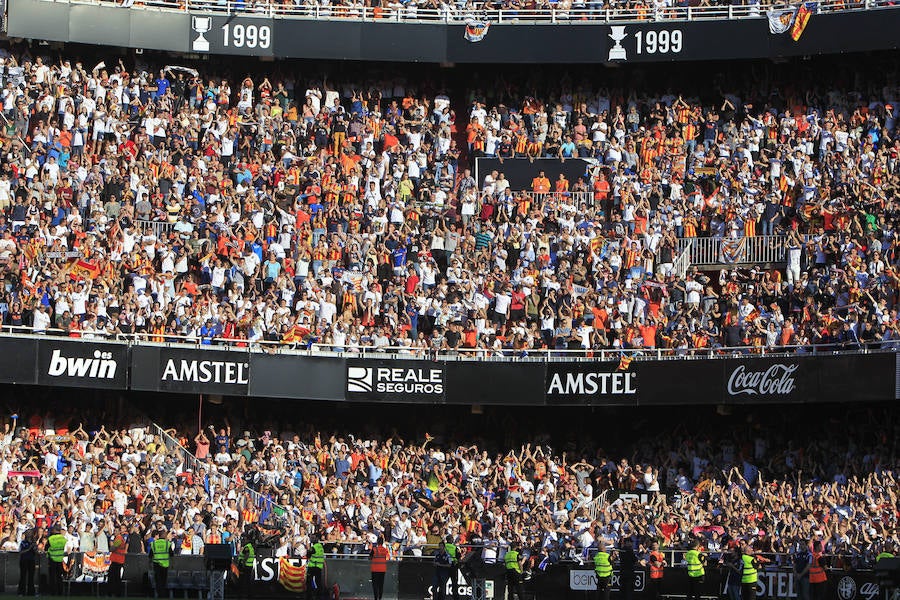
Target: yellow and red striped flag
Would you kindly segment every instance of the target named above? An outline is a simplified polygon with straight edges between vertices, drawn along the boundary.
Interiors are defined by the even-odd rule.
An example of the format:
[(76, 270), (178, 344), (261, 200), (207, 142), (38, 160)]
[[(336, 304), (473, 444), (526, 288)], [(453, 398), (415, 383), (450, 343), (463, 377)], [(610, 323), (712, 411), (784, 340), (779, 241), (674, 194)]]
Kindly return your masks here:
[(798, 9), (791, 28), (791, 37), (795, 42), (798, 41), (804, 32), (813, 13), (813, 8), (815, 8), (815, 3), (803, 3)]
[(285, 557), (281, 557), (279, 561), (279, 570), (278, 581), (287, 591), (297, 593), (304, 592), (306, 588), (306, 566), (295, 566)]

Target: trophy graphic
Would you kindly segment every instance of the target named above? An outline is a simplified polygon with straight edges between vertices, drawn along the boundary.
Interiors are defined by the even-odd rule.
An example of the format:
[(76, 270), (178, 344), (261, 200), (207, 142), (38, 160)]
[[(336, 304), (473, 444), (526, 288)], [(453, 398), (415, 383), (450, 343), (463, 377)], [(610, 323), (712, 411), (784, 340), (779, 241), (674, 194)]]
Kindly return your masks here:
[(198, 34), (197, 38), (192, 41), (192, 50), (196, 52), (209, 52), (210, 48), (210, 43), (203, 35), (211, 30), (211, 17), (204, 17), (192, 16), (192, 30)]
[(608, 59), (609, 61), (618, 60), (627, 60), (627, 53), (621, 43), (627, 36), (625, 32), (625, 26), (611, 26), (611, 32), (609, 36), (616, 44), (610, 49)]

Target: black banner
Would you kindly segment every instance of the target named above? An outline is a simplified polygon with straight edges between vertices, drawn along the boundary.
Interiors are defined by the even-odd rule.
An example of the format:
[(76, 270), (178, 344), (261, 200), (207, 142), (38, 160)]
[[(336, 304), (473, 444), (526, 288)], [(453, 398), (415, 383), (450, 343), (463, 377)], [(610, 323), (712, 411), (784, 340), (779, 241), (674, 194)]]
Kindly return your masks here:
[(801, 402), (806, 398), (815, 397), (819, 390), (817, 371), (821, 366), (814, 362), (792, 357), (776, 358), (748, 357), (744, 359), (730, 359), (725, 361), (724, 370), (724, 389), (723, 400), (732, 403)]
[(542, 170), (552, 184), (558, 179), (560, 174), (564, 174), (572, 186), (581, 178), (584, 178), (590, 165), (586, 160), (577, 158), (561, 161), (557, 159), (539, 159), (531, 160), (524, 158), (501, 159), (485, 157), (476, 158), (475, 178), (480, 186), (485, 176), (493, 171), (497, 171), (503, 174), (513, 190), (532, 190), (532, 181)]
[(447, 386), (447, 370), (444, 362), (381, 359), (348, 359), (347, 363), (346, 376), (346, 399), (351, 400), (370, 400), (395, 402), (444, 403)]
[(192, 52), (203, 53), (256, 56), (273, 56), (275, 24), (272, 19), (259, 17), (213, 14), (192, 14), (189, 46)]
[(547, 23), (495, 22), (483, 40), (475, 43), (465, 40), (465, 25), (457, 23), (331, 20), (322, 20), (178, 11), (126, 10), (116, 6), (42, 2), (38, 0), (8, 0), (8, 35), (15, 37), (188, 52), (292, 58), (447, 63), (624, 64), (654, 62), (753, 59), (886, 50), (900, 48), (900, 9), (888, 6), (813, 15), (800, 40), (795, 43), (788, 34), (771, 35), (764, 12), (757, 17), (703, 19), (698, 10), (698, 20), (671, 19), (621, 23), (591, 21)]
[(682, 405), (715, 404), (722, 402), (721, 388), (723, 361), (715, 359), (675, 359), (666, 361), (632, 362), (628, 369), (637, 372), (640, 390), (639, 405)]
[(0, 378), (4, 383), (23, 384), (37, 384), (37, 364), (38, 344), (36, 339), (30, 338), (0, 338)]
[(541, 362), (526, 363), (522, 362), (507, 363), (459, 361), (447, 363), (447, 373), (448, 385), (446, 399), (447, 404), (524, 405), (544, 405), (543, 389), (545, 378), (545, 363)]
[[(851, 354), (821, 357), (811, 365), (819, 380), (818, 396), (834, 399), (834, 401), (849, 402), (879, 401), (896, 397), (896, 378), (886, 375), (891, 369), (896, 369), (897, 353), (875, 353), (873, 354)], [(808, 397), (802, 400), (806, 402), (815, 401), (817, 397)]]
[(49, 337), (38, 341), (37, 364), (37, 381), (40, 385), (109, 389), (126, 389), (128, 382), (128, 346), (123, 343), (115, 344), (89, 340), (80, 340)]
[(252, 353), (250, 357), (250, 367), (252, 375), (249, 387), (249, 394), (253, 396), (277, 398), (298, 398), (308, 400), (320, 400), (343, 401), (345, 397), (345, 384), (346, 368), (344, 359), (329, 357), (316, 357), (259, 353)]
[(547, 363), (545, 387), (546, 403), (550, 405), (637, 405), (643, 381), (636, 368), (618, 370), (619, 360), (611, 362), (592, 361), (588, 362), (553, 362)]
[(247, 352), (230, 351), (209, 346), (199, 349), (146, 346), (136, 346), (132, 349), (133, 373), (131, 388), (137, 390), (214, 394), (245, 397), (248, 393), (251, 369)]
[(59, 337), (0, 337), (0, 383), (111, 389), (335, 401), (364, 401), (436, 404), (620, 406), (846, 402), (888, 401), (897, 398), (897, 353), (889, 352), (762, 356), (752, 353), (705, 358), (674, 357), (664, 360), (633, 360), (627, 365), (621, 364), (617, 355), (607, 355), (607, 360), (573, 358), (560, 361), (415, 360), (398, 358), (351, 358), (281, 354), (215, 346), (130, 345), (126, 343)]

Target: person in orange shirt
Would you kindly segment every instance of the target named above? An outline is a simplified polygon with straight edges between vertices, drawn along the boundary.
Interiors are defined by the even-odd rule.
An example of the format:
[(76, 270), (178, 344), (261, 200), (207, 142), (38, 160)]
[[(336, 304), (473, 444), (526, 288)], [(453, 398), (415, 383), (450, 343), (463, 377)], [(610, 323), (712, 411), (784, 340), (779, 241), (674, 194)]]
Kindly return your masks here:
[(551, 191), (551, 185), (549, 179), (545, 176), (545, 172), (542, 170), (537, 177), (534, 178), (531, 185), (533, 194), (542, 196)]
[(555, 192), (560, 194), (565, 193), (569, 191), (569, 182), (564, 173), (560, 173), (558, 180), (555, 183)]

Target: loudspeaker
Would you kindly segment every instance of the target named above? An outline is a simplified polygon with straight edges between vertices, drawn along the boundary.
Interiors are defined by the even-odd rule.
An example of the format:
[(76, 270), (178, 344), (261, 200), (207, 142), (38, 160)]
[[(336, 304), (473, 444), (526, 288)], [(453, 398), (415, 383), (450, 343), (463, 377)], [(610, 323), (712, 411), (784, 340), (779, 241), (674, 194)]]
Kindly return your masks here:
[(227, 544), (207, 544), (204, 548), (204, 556), (207, 570), (225, 571), (230, 570), (233, 556), (231, 546)]

